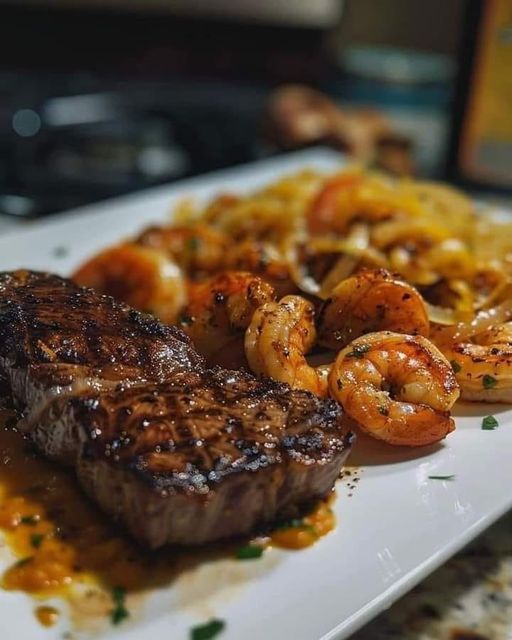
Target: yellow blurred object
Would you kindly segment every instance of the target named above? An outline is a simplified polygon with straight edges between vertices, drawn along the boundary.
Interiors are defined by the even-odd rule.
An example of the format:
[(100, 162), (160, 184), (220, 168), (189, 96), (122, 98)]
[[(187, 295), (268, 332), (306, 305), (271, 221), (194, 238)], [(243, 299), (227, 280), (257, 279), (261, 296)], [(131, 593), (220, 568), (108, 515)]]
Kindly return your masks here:
[(482, 4), (483, 10), (479, 26), (479, 32), (474, 36), (475, 48), (472, 74), (468, 83), (468, 96), (466, 109), (462, 123), (457, 162), (462, 176), (473, 181), (500, 187), (512, 187), (512, 51), (512, 3), (508, 0), (489, 0)]
[[(179, 225), (149, 228), (133, 242), (107, 251), (88, 262), (75, 276), (80, 283), (94, 286), (104, 292), (119, 296), (119, 291), (135, 306), (151, 310), (165, 320), (176, 318), (186, 305), (188, 294), (181, 285), (174, 296), (175, 283), (161, 278), (160, 262), (176, 263), (184, 282), (201, 282), (226, 270), (243, 270), (260, 276), (274, 287), (278, 296), (300, 292), (325, 300), (338, 283), (363, 268), (383, 268), (396, 273), (418, 289), (442, 323), (457, 322), (480, 309), (500, 302), (503, 289), (512, 273), (512, 222), (496, 220), (492, 212), (476, 211), (474, 203), (460, 191), (446, 185), (391, 177), (355, 166), (330, 176), (307, 169), (285, 177), (249, 195), (222, 194), (200, 209), (189, 199), (184, 206), (179, 205)], [(142, 284), (150, 264), (158, 295), (152, 301), (152, 289)]]
[[(222, 194), (201, 208), (189, 201), (180, 210), (179, 225), (149, 228), (132, 242), (105, 251), (76, 272), (76, 280), (114, 295), (122, 290), (134, 306), (147, 308), (166, 321), (176, 319), (210, 363), (237, 368), (248, 365), (255, 372), (322, 395), (326, 393), (327, 358), (313, 366), (306, 357), (316, 358), (320, 349), (336, 349), (366, 332), (390, 329), (401, 334), (433, 335), (437, 345), (489, 327), (512, 319), (512, 222), (497, 222), (493, 213), (478, 210), (470, 198), (446, 185), (391, 177), (354, 166), (329, 176), (309, 170), (285, 177), (249, 195)], [(164, 261), (174, 261), (181, 273), (181, 286), (162, 277), (158, 255)], [(234, 302), (249, 311), (242, 325), (229, 318)], [(238, 283), (234, 290), (216, 286), (220, 281)], [(506, 356), (512, 358), (512, 343)]]

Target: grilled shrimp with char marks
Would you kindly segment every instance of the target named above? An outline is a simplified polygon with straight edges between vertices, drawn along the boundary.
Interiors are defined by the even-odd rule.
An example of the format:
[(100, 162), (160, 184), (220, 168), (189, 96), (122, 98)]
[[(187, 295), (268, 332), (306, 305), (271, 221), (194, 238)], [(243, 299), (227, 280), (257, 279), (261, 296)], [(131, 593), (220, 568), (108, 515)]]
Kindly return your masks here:
[(305, 355), (315, 343), (316, 333), (314, 322), (314, 309), (312, 304), (300, 296), (290, 295), (284, 297), (278, 302), (270, 302), (257, 309), (245, 334), (245, 353), (252, 371), (260, 375), (268, 376), (280, 381), (288, 383), (292, 388), (308, 390), (320, 396), (327, 395), (327, 367), (314, 368), (308, 364)]
[(244, 352), (244, 332), (251, 322), (254, 312), (262, 305), (275, 299), (274, 288), (258, 276), (244, 271), (226, 271), (200, 283), (191, 283), (189, 287), (189, 301), (180, 318), (180, 326), (189, 336), (200, 353), (208, 359), (210, 363), (237, 368), (246, 364)]
[(339, 283), (332, 291), (329, 297), (323, 304), (320, 310), (317, 325), (319, 343), (334, 350), (345, 346), (352, 340), (366, 333), (384, 330), (407, 334), (429, 336), (429, 321), (426, 306), (422, 297), (415, 288), (402, 280), (398, 276), (383, 269), (365, 269)]
[(461, 397), (466, 400), (475, 401), (512, 403), (512, 322), (504, 322), (496, 325), (464, 341), (455, 341), (449, 344), (439, 342), (439, 348), (451, 362), (458, 382), (461, 388)]
[(228, 239), (224, 234), (213, 228), (203, 224), (195, 224), (180, 226), (157, 226), (149, 227), (140, 234), (136, 240), (137, 244), (162, 252), (179, 265), (190, 276), (197, 278), (198, 274), (211, 274), (222, 268), (228, 244)]
[(152, 313), (165, 323), (174, 323), (187, 300), (186, 284), (180, 267), (162, 252), (132, 243), (125, 243), (107, 249), (99, 253), (84, 264), (73, 274), (73, 279), (77, 284), (93, 288), (98, 292), (109, 295), (141, 311)]
[(329, 374), (329, 389), (332, 396), (339, 401), (347, 414), (369, 435), (394, 445), (418, 446), (431, 444), (442, 439), (456, 427), (449, 412), (459, 395), (459, 388), (450, 364), (436, 347), (422, 336), (409, 336), (385, 331), (368, 334), (355, 340), (338, 354)]
[(297, 288), (291, 279), (289, 267), (281, 252), (271, 243), (253, 239), (247, 239), (232, 245), (224, 256), (224, 265), (226, 269), (248, 271), (262, 277), (274, 287), (279, 297), (296, 292)]

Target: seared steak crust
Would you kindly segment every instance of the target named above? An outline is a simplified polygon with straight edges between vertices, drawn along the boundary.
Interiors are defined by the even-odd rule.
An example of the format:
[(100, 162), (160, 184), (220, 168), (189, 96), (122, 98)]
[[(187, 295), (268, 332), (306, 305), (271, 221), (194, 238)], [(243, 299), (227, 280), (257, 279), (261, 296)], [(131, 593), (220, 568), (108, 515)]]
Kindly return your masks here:
[(203, 360), (192, 347), (187, 336), (177, 328), (163, 325), (151, 316), (138, 312), (108, 296), (96, 294), (91, 290), (79, 287), (55, 275), (25, 271), (0, 274), (0, 357), (5, 358), (11, 366), (46, 364), (84, 365), (107, 378), (146, 380), (165, 380), (177, 369), (190, 369), (203, 366)]
[(352, 436), (343, 429), (341, 409), (335, 402), (321, 400), (310, 394), (270, 380), (258, 380), (248, 373), (206, 368), (183, 334), (108, 298), (52, 275), (23, 272), (0, 275), (0, 367), (11, 383), (13, 395), (25, 414), (20, 426), (46, 455), (74, 467), (80, 482), (103, 509), (124, 523), (136, 538), (153, 548), (168, 543), (194, 544), (245, 533), (278, 517), (294, 516), (303, 503), (328, 494), (349, 451)]
[(75, 285), (70, 281), (51, 274), (19, 271), (0, 274), (0, 366), (8, 370), (14, 398), (22, 408), (29, 408), (24, 419), (27, 424), (35, 422), (50, 398), (83, 393), (91, 389), (102, 389), (148, 381), (164, 381), (177, 371), (204, 368), (203, 360), (192, 347), (189, 338), (177, 328), (164, 326), (151, 316), (138, 312), (123, 304), (115, 302), (112, 298)]

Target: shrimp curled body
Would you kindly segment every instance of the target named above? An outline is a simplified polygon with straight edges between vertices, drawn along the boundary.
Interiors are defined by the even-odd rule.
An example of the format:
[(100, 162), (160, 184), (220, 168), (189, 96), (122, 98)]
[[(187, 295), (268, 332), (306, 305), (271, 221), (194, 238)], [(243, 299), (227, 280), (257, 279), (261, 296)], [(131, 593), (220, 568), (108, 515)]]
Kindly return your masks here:
[(449, 412), (459, 395), (459, 389), (451, 366), (438, 349), (422, 336), (409, 336), (385, 331), (368, 334), (355, 340), (338, 354), (329, 374), (329, 387), (331, 395), (341, 403), (346, 413), (369, 435), (395, 445), (418, 446), (431, 444), (442, 439), (455, 428)]
[(254, 373), (271, 377), (282, 382), (288, 383), (291, 387), (308, 390), (320, 396), (327, 395), (327, 369), (323, 367), (315, 368), (308, 364), (305, 355), (315, 343), (316, 333), (314, 322), (314, 309), (312, 304), (300, 296), (290, 295), (284, 297), (278, 302), (269, 302), (256, 310), (245, 336), (245, 350), (247, 359), (251, 368)]
[(340, 282), (332, 291), (320, 310), (318, 321), (318, 338), (321, 345), (334, 349), (338, 349), (345, 346), (352, 340), (366, 333), (385, 330), (414, 335), (418, 334), (429, 337), (429, 322), (427, 310), (424, 301), (416, 289), (396, 276), (383, 269), (368, 270), (360, 272)]
[(228, 240), (221, 232), (202, 224), (196, 224), (188, 226), (154, 226), (148, 228), (140, 234), (136, 240), (138, 245), (165, 253), (172, 261), (179, 265), (188, 276), (197, 279), (199, 275), (204, 276), (214, 273), (222, 267), (228, 244)]
[(466, 400), (475, 401), (512, 403), (512, 322), (506, 322), (494, 326), (474, 336), (471, 340), (461, 341), (456, 341), (447, 346), (439, 344), (441, 350), (452, 363), (457, 380), (461, 388), (461, 397)]
[(200, 283), (191, 283), (189, 287), (189, 301), (180, 318), (180, 327), (189, 335), (198, 351), (212, 364), (219, 364), (233, 368), (246, 365), (244, 353), (244, 334), (256, 309), (265, 303), (275, 299), (273, 287), (257, 276), (247, 272), (237, 271), (221, 272), (215, 276)]
[(76, 283), (96, 289), (98, 292), (110, 295), (142, 311), (150, 312), (166, 323), (174, 323), (187, 300), (186, 284), (181, 268), (165, 254), (157, 250), (132, 243), (124, 243), (104, 250), (89, 260), (74, 273), (73, 278)]

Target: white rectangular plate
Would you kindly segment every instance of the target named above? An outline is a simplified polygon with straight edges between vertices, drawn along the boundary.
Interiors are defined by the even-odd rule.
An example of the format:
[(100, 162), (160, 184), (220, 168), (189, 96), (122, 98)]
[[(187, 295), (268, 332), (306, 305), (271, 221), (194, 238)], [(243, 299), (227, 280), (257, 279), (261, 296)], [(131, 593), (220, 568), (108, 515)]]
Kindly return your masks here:
[[(146, 598), (135, 616), (119, 628), (107, 628), (95, 638), (134, 640), (187, 639), (190, 627), (216, 616), (226, 621), (226, 629), (218, 640), (275, 640), (289, 638), (296, 640), (331, 640), (345, 638), (417, 583), (512, 506), (512, 411), (505, 406), (459, 405), (456, 411), (457, 430), (438, 447), (413, 451), (394, 449), (360, 440), (351, 461), (361, 466), (361, 479), (351, 498), (346, 483), (339, 484), (335, 507), (338, 523), (335, 531), (310, 548), (296, 553), (270, 549), (260, 561), (242, 562), (228, 559), (202, 565)], [(223, 191), (245, 192), (305, 166), (329, 171), (339, 166), (340, 158), (336, 153), (315, 150), (274, 159), (91, 206), (52, 219), (27, 230), (10, 232), (0, 239), (0, 269), (26, 268), (51, 270), (66, 275), (87, 256), (151, 223), (166, 220), (177, 199), (190, 195), (201, 201)], [(71, 627), (64, 618), (57, 628), (49, 630), (39, 627), (33, 615), (33, 600), (20, 593), (0, 592), (0, 639), (5, 640), (55, 640)], [(482, 415), (495, 414), (501, 425), (494, 431), (481, 430)], [(455, 475), (452, 481), (430, 480), (429, 475)], [(9, 562), (5, 552), (0, 558), (0, 570)], [(68, 252), (61, 257), (61, 246)]]

